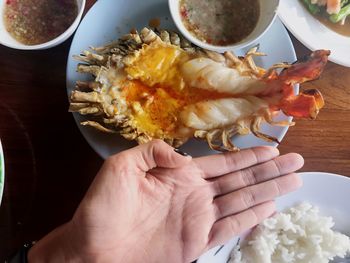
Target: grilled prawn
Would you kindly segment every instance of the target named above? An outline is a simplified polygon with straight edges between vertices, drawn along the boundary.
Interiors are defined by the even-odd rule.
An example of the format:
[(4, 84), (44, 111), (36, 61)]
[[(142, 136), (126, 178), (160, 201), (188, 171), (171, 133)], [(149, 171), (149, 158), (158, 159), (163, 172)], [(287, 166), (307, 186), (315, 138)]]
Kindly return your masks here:
[[(252, 57), (265, 55), (253, 48), (243, 57), (238, 57), (230, 52), (220, 54), (195, 47), (174, 33), (163, 31), (153, 31), (145, 27), (140, 34), (134, 31), (115, 42), (101, 48), (92, 48), (93, 52), (86, 51), (77, 58), (84, 63), (78, 65), (78, 72), (93, 74), (94, 78), (92, 82), (77, 82), (76, 88), (71, 94), (70, 110), (88, 116), (88, 120), (81, 123), (93, 127), (105, 132), (119, 133), (127, 139), (144, 143), (156, 138), (161, 139), (178, 148), (190, 138), (194, 137), (206, 140), (211, 148), (222, 151), (238, 151), (231, 139), (235, 134), (244, 135), (250, 133), (268, 141), (277, 141), (277, 139), (259, 131), (260, 124), (264, 122), (274, 125), (293, 125), (287, 122), (277, 123), (273, 121), (273, 116), (281, 110), (287, 115), (297, 117), (314, 119), (324, 104), (321, 93), (316, 89), (303, 91), (298, 95), (294, 94), (293, 85), (318, 78), (328, 60), (329, 51), (321, 50), (313, 52), (306, 60), (292, 64), (278, 64), (267, 70), (257, 67)], [(282, 68), (281, 74), (276, 70)]]

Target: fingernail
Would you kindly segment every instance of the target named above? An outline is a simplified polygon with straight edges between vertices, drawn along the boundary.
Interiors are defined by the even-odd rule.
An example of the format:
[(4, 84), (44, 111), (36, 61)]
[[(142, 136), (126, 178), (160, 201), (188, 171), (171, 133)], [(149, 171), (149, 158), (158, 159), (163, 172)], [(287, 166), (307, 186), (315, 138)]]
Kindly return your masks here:
[(186, 153), (179, 150), (180, 149), (174, 148), (174, 151), (179, 154), (186, 157), (187, 156), (188, 156), (190, 155)]

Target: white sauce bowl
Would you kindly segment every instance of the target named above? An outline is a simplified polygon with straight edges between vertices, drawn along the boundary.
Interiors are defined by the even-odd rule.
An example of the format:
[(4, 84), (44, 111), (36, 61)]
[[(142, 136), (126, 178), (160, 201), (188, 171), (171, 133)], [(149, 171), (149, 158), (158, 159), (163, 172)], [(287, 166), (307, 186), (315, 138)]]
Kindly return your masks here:
[(74, 32), (77, 28), (81, 19), (85, 6), (86, 0), (77, 0), (78, 8), (78, 14), (76, 18), (69, 28), (64, 32), (60, 35), (54, 39), (42, 44), (34, 45), (26, 45), (19, 42), (10, 35), (5, 26), (3, 16), (6, 3), (6, 0), (2, 0), (0, 6), (0, 16), (1, 14), (0, 23), (0, 44), (11, 48), (23, 50), (34, 50), (47, 49), (56, 46), (60, 44), (69, 38)]
[(180, 13), (180, 0), (168, 0), (170, 11), (173, 19), (176, 25), (179, 30), (189, 41), (198, 46), (202, 48), (219, 52), (224, 52), (228, 50), (237, 50), (251, 45), (257, 42), (271, 26), (275, 19), (277, 14), (277, 10), (280, 2), (280, 0), (259, 0), (260, 4), (260, 16), (257, 25), (251, 34), (249, 35), (241, 41), (235, 44), (226, 46), (218, 46), (209, 44), (200, 40), (194, 36), (187, 30), (182, 21)]

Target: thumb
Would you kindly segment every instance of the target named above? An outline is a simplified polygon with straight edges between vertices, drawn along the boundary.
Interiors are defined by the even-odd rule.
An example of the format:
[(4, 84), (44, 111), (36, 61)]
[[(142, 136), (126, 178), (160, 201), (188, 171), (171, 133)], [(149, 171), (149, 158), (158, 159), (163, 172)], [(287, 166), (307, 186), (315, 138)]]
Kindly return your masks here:
[(192, 156), (184, 156), (178, 153), (174, 148), (170, 146), (162, 140), (154, 140), (149, 143), (138, 146), (130, 150), (131, 151), (135, 152), (137, 164), (140, 169), (145, 172), (157, 167), (168, 168), (175, 168), (183, 166), (187, 164), (192, 160)]

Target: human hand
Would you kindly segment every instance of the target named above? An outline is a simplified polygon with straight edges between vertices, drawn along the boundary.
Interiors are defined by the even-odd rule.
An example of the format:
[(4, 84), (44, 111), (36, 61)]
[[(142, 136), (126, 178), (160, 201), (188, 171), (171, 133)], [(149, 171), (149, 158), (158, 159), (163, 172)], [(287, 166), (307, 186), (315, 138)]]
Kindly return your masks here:
[(184, 157), (174, 151), (173, 148), (161, 141), (154, 141), (126, 151), (111, 157), (104, 164), (70, 222), (49, 234), (29, 251), (29, 262), (141, 262), (191, 262), (207, 250), (224, 243), (234, 236), (252, 227), (274, 213), (274, 198), (297, 189), (301, 184), (300, 178), (293, 172), (302, 167), (304, 161), (300, 155), (290, 154), (278, 157), (279, 153), (275, 147), (261, 147), (245, 150), (238, 153), (228, 153), (199, 158)]

